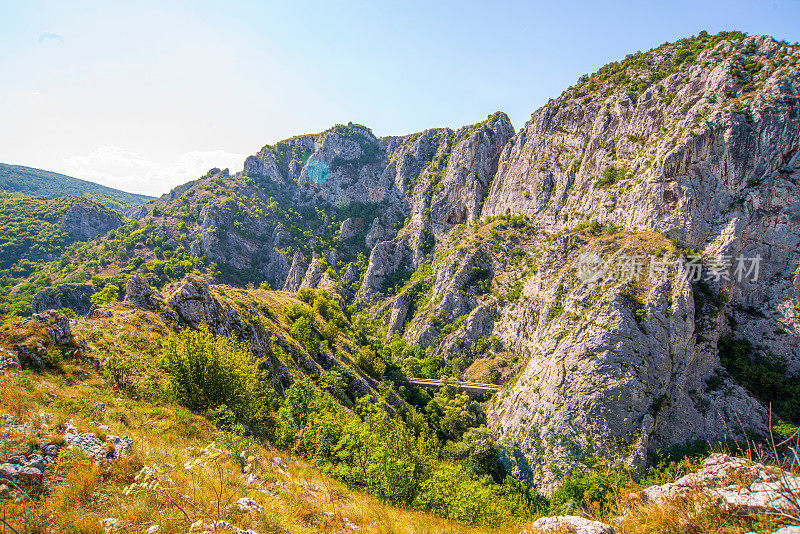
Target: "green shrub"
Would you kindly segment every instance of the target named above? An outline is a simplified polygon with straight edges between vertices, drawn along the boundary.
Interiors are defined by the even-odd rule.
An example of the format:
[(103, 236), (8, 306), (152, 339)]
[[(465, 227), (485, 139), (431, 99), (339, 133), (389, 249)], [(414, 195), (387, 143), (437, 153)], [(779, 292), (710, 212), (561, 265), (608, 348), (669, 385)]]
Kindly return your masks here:
[(523, 288), (521, 281), (515, 281), (513, 289), (506, 294), (506, 299), (510, 302), (514, 302), (518, 300), (522, 294)]
[(103, 289), (91, 296), (91, 302), (101, 305), (120, 300), (119, 299), (119, 287), (110, 283), (106, 283)]
[(786, 366), (774, 357), (756, 354), (750, 341), (745, 339), (736, 339), (730, 333), (720, 338), (718, 348), (721, 362), (733, 379), (747, 389), (755, 396), (765, 403), (769, 403), (777, 416), (795, 423), (800, 422), (800, 385), (796, 376), (785, 378)]
[(504, 514), (500, 506), (501, 502), (491, 488), (470, 477), (468, 472), (460, 465), (448, 462), (444, 462), (439, 465), (428, 479), (423, 482), (415, 502), (416, 506), (451, 519), (468, 523), (478, 523), (497, 524), (501, 522)]
[(309, 287), (302, 287), (297, 291), (297, 295), (299, 299), (307, 304), (311, 304), (314, 300), (316, 294), (315, 290)]
[(627, 484), (629, 479), (626, 473), (619, 469), (600, 469), (583, 472), (573, 472), (564, 479), (561, 486), (551, 497), (551, 514), (573, 515), (579, 510), (590, 511), (594, 514), (605, 515), (615, 511), (617, 494)]
[(609, 167), (604, 170), (601, 177), (596, 181), (596, 186), (601, 188), (608, 187), (616, 183), (617, 183), (617, 174), (614, 169)]
[(313, 306), (315, 311), (322, 317), (327, 320), (331, 318), (332, 306), (330, 302), (326, 296), (324, 291), (319, 291), (315, 297)]
[(236, 340), (214, 335), (204, 326), (198, 331), (186, 329), (178, 334), (171, 334), (162, 347), (163, 360), (168, 375), (167, 390), (179, 403), (194, 411), (213, 411), (220, 416), (234, 413), (238, 422), (250, 425), (256, 430), (263, 430), (270, 410), (272, 388), (267, 382), (266, 373), (260, 370), (247, 348)]
[(285, 307), (284, 311), (288, 320), (292, 323), (296, 322), (300, 317), (304, 317), (307, 321), (313, 325), (315, 317), (315, 312), (310, 306), (300, 303), (294, 303)]
[(380, 379), (383, 375), (386, 369), (386, 364), (375, 351), (368, 347), (364, 347), (356, 354), (355, 361), (356, 365), (373, 377)]

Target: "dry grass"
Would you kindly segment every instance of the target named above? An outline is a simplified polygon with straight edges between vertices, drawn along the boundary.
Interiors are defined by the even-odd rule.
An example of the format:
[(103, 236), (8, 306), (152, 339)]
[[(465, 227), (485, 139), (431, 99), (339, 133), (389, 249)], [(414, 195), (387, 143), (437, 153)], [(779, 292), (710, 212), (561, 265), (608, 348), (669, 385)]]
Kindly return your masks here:
[(742, 534), (748, 532), (769, 533), (781, 527), (776, 520), (765, 515), (742, 517), (734, 515), (720, 507), (710, 495), (698, 489), (685, 495), (660, 503), (651, 503), (630, 506), (628, 514), (615, 526), (624, 534)]
[[(260, 533), (340, 533), (363, 532), (420, 534), (445, 532), (475, 534), (490, 530), (458, 524), (422, 512), (387, 506), (370, 495), (354, 492), (300, 460), (261, 443), (242, 440), (227, 444), (205, 419), (174, 405), (121, 397), (87, 365), (74, 364), (67, 375), (19, 373), (2, 377), (2, 412), (7, 413), (21, 401), (26, 405), (16, 421), (28, 423), (30, 432), (13, 437), (8, 424), (1, 421), (3, 455), (32, 450), (40, 440), (56, 440), (63, 430), (64, 423), (70, 420), (82, 431), (99, 431), (97, 424), (109, 425), (108, 433), (133, 436), (135, 456), (118, 461), (95, 464), (76, 451), (63, 451), (55, 465), (49, 466), (45, 474), (48, 491), (24, 496), (21, 503), (0, 499), (0, 516), (20, 533), (100, 533), (103, 518), (118, 518), (121, 532), (140, 532), (157, 523), (165, 533), (183, 533), (200, 520), (210, 527), (214, 521), (225, 521), (242, 529), (252, 529)], [(235, 502), (244, 497), (252, 498), (262, 508), (262, 512), (241, 512)], [(512, 525), (495, 532), (517, 533), (523, 527)], [(92, 407), (98, 402), (105, 402), (107, 410), (101, 413)], [(285, 472), (272, 459), (281, 458), (288, 468)], [(44, 419), (33, 414), (48, 413)]]

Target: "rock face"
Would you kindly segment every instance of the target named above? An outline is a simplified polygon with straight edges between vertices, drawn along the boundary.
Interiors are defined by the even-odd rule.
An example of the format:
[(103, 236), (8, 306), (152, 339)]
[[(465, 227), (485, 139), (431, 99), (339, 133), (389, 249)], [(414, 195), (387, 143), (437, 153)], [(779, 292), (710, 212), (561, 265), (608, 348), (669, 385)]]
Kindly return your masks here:
[(85, 199), (81, 198), (75, 200), (71, 207), (65, 211), (61, 217), (60, 227), (74, 239), (81, 240), (88, 240), (117, 228), (123, 224), (123, 218), (119, 213)]
[(431, 220), (435, 229), (440, 232), (466, 222), (472, 222), (478, 219), (484, 199), (497, 169), (500, 154), (507, 142), (514, 134), (513, 127), (504, 114), (495, 114), (486, 121), (459, 135), (453, 146), (445, 173), (435, 188), (430, 208)]
[(125, 288), (125, 302), (129, 302), (135, 306), (142, 308), (153, 310), (157, 310), (163, 307), (163, 300), (160, 295), (151, 287), (147, 279), (138, 274), (134, 274), (126, 283)]
[[(364, 244), (371, 251), (385, 241), (394, 241), (404, 261), (388, 266), (373, 266), (373, 273), (395, 274), (420, 265), (432, 251), (437, 237), (451, 227), (477, 218), (503, 147), (514, 132), (506, 114), (494, 113), (484, 122), (455, 130), (440, 128), (406, 136), (378, 138), (366, 127), (354, 124), (338, 125), (322, 133), (296, 137), (266, 147), (245, 161), (243, 173), (233, 175), (215, 168), (196, 181), (177, 188), (135, 212), (138, 218), (180, 216), (175, 225), (162, 223), (158, 231), (168, 238), (176, 230), (172, 227), (189, 221), (186, 233), (195, 237), (189, 247), (191, 253), (223, 267), (232, 278), (264, 278), (272, 287), (296, 291), (306, 278), (316, 279), (314, 256), (324, 257), (337, 274), (350, 262), (356, 262)], [(383, 275), (370, 276), (359, 298), (366, 301), (382, 286)]]
[(312, 261), (301, 283), (300, 287), (318, 288), (325, 273), (328, 267), (328, 263), (315, 256)]
[[(766, 409), (726, 377), (718, 355), (718, 340), (727, 333), (750, 340), (756, 353), (778, 355), (792, 374), (799, 368), (798, 293), (791, 275), (800, 259), (800, 85), (796, 55), (768, 37), (752, 37), (709, 44), (689, 66), (685, 64), (636, 95), (613, 87), (602, 93), (600, 78), (587, 79), (533, 114), (531, 121), (505, 146), (482, 215), (524, 214), (532, 227), (551, 236), (546, 250), (537, 254), (538, 273), (520, 275), (521, 307), (504, 307), (492, 330), (506, 345), (529, 354), (527, 364), (514, 385), (496, 397), (489, 411), (490, 424), (518, 442), (526, 463), (518, 472), (548, 492), (575, 458), (599, 450), (614, 456), (603, 444), (613, 436), (627, 445), (616, 453), (630, 465), (643, 466), (646, 451), (699, 439), (720, 440), (741, 420), (757, 434), (767, 431)], [(607, 265), (624, 265), (628, 257), (602, 246), (591, 248), (570, 234), (590, 223), (627, 228), (643, 244), (652, 231), (664, 238), (663, 250), (674, 248), (667, 239), (703, 252), (703, 282), (672, 276), (659, 280), (644, 275), (645, 285), (626, 285), (609, 279), (578, 281), (582, 253), (597, 255)], [(675, 65), (678, 45), (651, 52), (652, 65)], [(470, 297), (449, 289), (445, 295), (453, 306), (471, 309)], [(759, 276), (740, 276), (738, 258), (743, 262), (758, 258)], [(659, 253), (655, 247), (635, 253), (645, 254), (645, 270)], [(709, 385), (721, 380), (725, 394)], [(631, 65), (626, 74), (636, 80), (637, 70)], [(777, 67), (791, 57), (785, 70)], [(629, 243), (621, 237), (616, 247)]]
[(289, 271), (283, 289), (286, 291), (297, 291), (301, 286), (305, 277), (306, 270), (309, 268), (304, 257), (300, 252), (295, 252), (290, 270)]
[(85, 315), (92, 306), (91, 297), (98, 289), (92, 284), (66, 284), (44, 289), (36, 293), (32, 300), (32, 308), (34, 315), (49, 310), (60, 310), (66, 308), (71, 310), (80, 315)]

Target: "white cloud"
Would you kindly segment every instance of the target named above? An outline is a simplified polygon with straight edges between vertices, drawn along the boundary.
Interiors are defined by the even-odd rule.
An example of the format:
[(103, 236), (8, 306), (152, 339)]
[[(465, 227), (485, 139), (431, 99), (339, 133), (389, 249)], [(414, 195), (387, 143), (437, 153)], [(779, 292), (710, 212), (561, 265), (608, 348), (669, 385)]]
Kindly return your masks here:
[(230, 168), (232, 173), (241, 171), (245, 156), (220, 150), (208, 151), (194, 151), (181, 154), (175, 162), (166, 164), (149, 159), (137, 153), (115, 146), (101, 146), (88, 154), (68, 157), (63, 160), (65, 167), (64, 172), (72, 176), (131, 192), (148, 194), (157, 196), (165, 193), (174, 187), (201, 176), (213, 167)]
[(48, 40), (52, 40), (57, 41), (64, 44), (64, 39), (61, 35), (54, 33), (50, 32), (46, 32), (39, 35), (38, 42), (42, 43)]

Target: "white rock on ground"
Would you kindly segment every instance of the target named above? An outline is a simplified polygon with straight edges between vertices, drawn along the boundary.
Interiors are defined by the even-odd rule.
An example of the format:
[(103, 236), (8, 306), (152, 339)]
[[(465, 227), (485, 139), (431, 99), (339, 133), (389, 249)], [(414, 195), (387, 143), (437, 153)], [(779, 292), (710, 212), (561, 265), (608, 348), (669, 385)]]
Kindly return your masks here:
[(792, 505), (785, 495), (787, 491), (800, 497), (800, 479), (776, 468), (723, 454), (714, 454), (703, 462), (703, 467), (698, 471), (685, 476), (672, 483), (646, 488), (642, 492), (648, 502), (659, 502), (686, 495), (694, 491), (701, 490), (715, 497), (724, 508), (733, 513), (740, 514), (752, 514), (770, 511), (774, 512), (792, 510)]
[(534, 531), (549, 532), (573, 532), (576, 534), (615, 534), (614, 528), (609, 525), (577, 516), (557, 516), (555, 517), (544, 517), (537, 520), (533, 523), (532, 527)]

